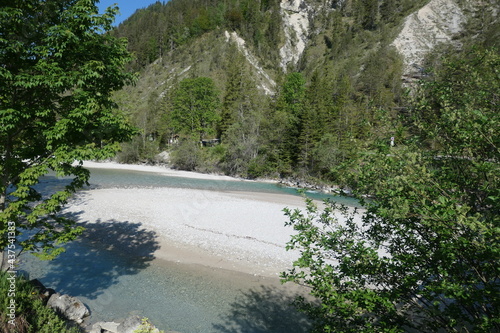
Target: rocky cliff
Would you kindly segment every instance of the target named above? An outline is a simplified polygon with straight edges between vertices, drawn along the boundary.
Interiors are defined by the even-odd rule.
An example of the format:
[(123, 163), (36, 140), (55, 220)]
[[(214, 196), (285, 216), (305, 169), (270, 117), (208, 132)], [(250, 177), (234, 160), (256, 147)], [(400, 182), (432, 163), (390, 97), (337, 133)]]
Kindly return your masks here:
[(404, 74), (409, 75), (418, 71), (422, 66), (423, 57), (439, 43), (453, 43), (453, 38), (461, 31), (466, 19), (464, 12), (456, 2), (452, 0), (431, 0), (428, 4), (410, 15), (405, 19), (403, 27), (401, 31), (394, 41), (393, 44), (404, 57)]

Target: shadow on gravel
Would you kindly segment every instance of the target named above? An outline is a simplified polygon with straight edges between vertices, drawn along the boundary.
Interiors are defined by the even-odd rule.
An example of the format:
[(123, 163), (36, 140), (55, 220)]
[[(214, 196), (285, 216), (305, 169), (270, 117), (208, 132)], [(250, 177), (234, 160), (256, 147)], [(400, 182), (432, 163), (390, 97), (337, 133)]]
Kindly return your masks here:
[(289, 292), (265, 286), (261, 286), (257, 289), (253, 289), (243, 292), (236, 302), (231, 304), (231, 311), (222, 318), (223, 324), (218, 324), (214, 325), (214, 329), (218, 332), (231, 333), (262, 333), (266, 332), (281, 333), (298, 333), (307, 332), (311, 329), (311, 324), (307, 317), (303, 314), (298, 312), (291, 304), (296, 296)]
[[(60, 293), (75, 296), (83, 296), (93, 300), (104, 293), (107, 288), (119, 282), (120, 276), (136, 274), (149, 266), (159, 245), (156, 232), (143, 229), (141, 224), (115, 220), (99, 221), (95, 223), (81, 222), (77, 224), (86, 228), (85, 232), (76, 240), (64, 246), (66, 251), (52, 261), (47, 261), (48, 270), (46, 274), (40, 279), (46, 287), (54, 288)], [(79, 213), (71, 213), (68, 217), (78, 221)]]

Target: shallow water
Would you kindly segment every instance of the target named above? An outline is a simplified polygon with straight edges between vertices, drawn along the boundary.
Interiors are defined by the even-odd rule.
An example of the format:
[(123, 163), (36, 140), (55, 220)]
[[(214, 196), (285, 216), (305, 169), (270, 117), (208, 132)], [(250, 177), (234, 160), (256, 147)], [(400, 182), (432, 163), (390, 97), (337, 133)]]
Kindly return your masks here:
[[(88, 188), (156, 188), (160, 187), (196, 189), (218, 191), (231, 191), (254, 192), (284, 194), (300, 196), (302, 191), (297, 188), (284, 186), (275, 183), (254, 181), (236, 180), (220, 180), (189, 178), (164, 175), (152, 172), (148, 172), (117, 169), (110, 169), (88, 168), (91, 172), (91, 175)], [(359, 202), (353, 198), (313, 191), (305, 191), (304, 193), (307, 197), (318, 200), (324, 200), (329, 199), (353, 207), (360, 207)], [(69, 183), (69, 177), (57, 178), (52, 174), (42, 177), (43, 181), (39, 188), (52, 190), (56, 188), (62, 188), (64, 184)]]
[[(221, 191), (237, 191), (256, 192), (297, 195), (301, 195), (298, 188), (282, 186), (278, 184), (265, 182), (237, 180), (217, 180), (188, 178), (163, 175), (149, 172), (145, 172), (125, 170), (89, 168), (91, 175), (90, 183), (92, 187), (107, 188), (111, 187), (116, 188), (158, 187), (182, 188), (206, 190)], [(321, 200), (330, 199), (349, 206), (359, 206), (358, 200), (352, 198), (312, 191), (306, 191), (306, 195), (313, 199)]]
[[(183, 332), (243, 332), (247, 333), (274, 332), (306, 332), (309, 324), (305, 318), (289, 306), (296, 291), (293, 285), (281, 286), (278, 280), (200, 266), (154, 260), (153, 253), (159, 247), (156, 232), (143, 230), (139, 224), (124, 222), (88, 225), (85, 237), (66, 246), (67, 251), (51, 262), (43, 262), (26, 255), (20, 268), (29, 272), (31, 278), (39, 279), (45, 286), (81, 299), (93, 311), (89, 322), (118, 320), (132, 314), (147, 317), (161, 329)], [(224, 191), (243, 191), (298, 195), (297, 189), (281, 187), (275, 184), (243, 181), (223, 181), (175, 177), (137, 171), (119, 170), (91, 169), (90, 188), (106, 188), (169, 187)], [(60, 179), (49, 175), (43, 179), (40, 189), (50, 191), (64, 186), (69, 179)], [(330, 196), (318, 193), (307, 193), (315, 199), (331, 198), (349, 205), (358, 205), (353, 199)]]
[(30, 273), (30, 278), (37, 278), (46, 286), (79, 298), (91, 309), (92, 313), (89, 323), (100, 321), (118, 320), (130, 314), (137, 314), (148, 318), (160, 328), (164, 330), (173, 330), (185, 333), (200, 332), (306, 332), (309, 325), (306, 319), (289, 306), (295, 294), (294, 289), (281, 286), (275, 279), (259, 277), (196, 265), (189, 265), (128, 256), (92, 243), (91, 241), (84, 239), (67, 246), (67, 251), (52, 262), (43, 262), (26, 257), (22, 268)]

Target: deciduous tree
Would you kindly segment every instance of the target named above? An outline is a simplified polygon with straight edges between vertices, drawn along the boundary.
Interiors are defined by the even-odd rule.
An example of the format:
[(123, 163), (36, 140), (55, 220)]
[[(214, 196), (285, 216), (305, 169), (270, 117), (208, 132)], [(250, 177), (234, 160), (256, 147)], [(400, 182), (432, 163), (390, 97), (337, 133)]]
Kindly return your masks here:
[(351, 183), (359, 195), (369, 195), (371, 200), (365, 200), (365, 211), (357, 215), (344, 208), (329, 203), (322, 213), (309, 201), (307, 212), (287, 211), (291, 224), (298, 231), (289, 244), (289, 248), (301, 250), (294, 269), (284, 274), (285, 280), (302, 282), (309, 286), (319, 302), (298, 301), (298, 305), (315, 320), (317, 332), (402, 332), (408, 330), (422, 332), (500, 332), (500, 274), (498, 269), (500, 260), (500, 180), (498, 118), (500, 78), (498, 72), (500, 56), (496, 50), (476, 50), (447, 58), (434, 73), (434, 79), (426, 84), (415, 106), (411, 129), (414, 136), (396, 147), (383, 146), (379, 151), (366, 154), (354, 167)]
[(173, 95), (171, 117), (174, 125), (177, 130), (192, 135), (196, 135), (201, 141), (205, 135), (215, 133), (215, 123), (219, 119), (218, 110), (220, 103), (218, 93), (212, 79), (205, 77), (199, 77), (197, 78), (190, 78), (182, 80)]
[[(118, 149), (118, 142), (129, 139), (133, 131), (122, 116), (114, 110), (115, 105), (111, 98), (112, 92), (133, 80), (133, 76), (124, 71), (124, 66), (130, 58), (124, 41), (112, 37), (105, 32), (110, 30), (117, 7), (110, 8), (103, 14), (99, 14), (94, 0), (12, 0), (0, 6), (0, 250), (16, 241), (24, 250), (35, 251), (40, 250), (42, 254), (51, 257), (62, 251), (56, 245), (73, 239), (82, 231), (71, 221), (57, 214), (74, 192), (89, 180), (89, 172), (82, 167), (82, 160), (110, 158)], [(65, 188), (54, 193), (40, 190), (40, 178), (50, 171), (62, 176), (74, 177)]]

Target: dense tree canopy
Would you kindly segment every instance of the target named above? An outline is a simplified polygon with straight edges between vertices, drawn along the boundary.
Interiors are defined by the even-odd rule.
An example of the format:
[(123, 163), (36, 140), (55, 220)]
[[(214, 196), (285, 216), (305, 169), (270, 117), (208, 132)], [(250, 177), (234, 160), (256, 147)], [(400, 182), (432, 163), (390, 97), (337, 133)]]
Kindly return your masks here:
[[(73, 223), (57, 214), (73, 192), (87, 182), (90, 173), (81, 166), (82, 160), (110, 158), (119, 148), (118, 142), (131, 138), (133, 131), (122, 116), (114, 110), (115, 105), (111, 99), (111, 93), (133, 80), (133, 76), (124, 71), (124, 66), (130, 59), (125, 43), (107, 34), (111, 27), (117, 8), (109, 8), (105, 14), (99, 15), (95, 0), (14, 0), (2, 3), (0, 10), (0, 235), (0, 249), (12, 244), (14, 238), (7, 237), (8, 230), (25, 250), (42, 250), (47, 255), (56, 254), (59, 250), (53, 248), (54, 244), (64, 242), (74, 238), (81, 230), (73, 227)], [(73, 176), (71, 182), (63, 189), (53, 194), (39, 186), (40, 178), (50, 171), (61, 176)]]

